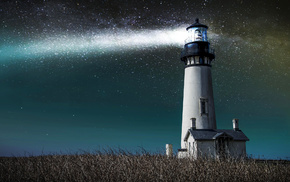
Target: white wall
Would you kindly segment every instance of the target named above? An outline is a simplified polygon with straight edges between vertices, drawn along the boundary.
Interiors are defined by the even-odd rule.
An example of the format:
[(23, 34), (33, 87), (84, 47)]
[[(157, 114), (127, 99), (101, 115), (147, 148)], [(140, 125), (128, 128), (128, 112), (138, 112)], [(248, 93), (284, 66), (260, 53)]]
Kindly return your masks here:
[(214, 158), (216, 157), (216, 153), (215, 142), (213, 141), (197, 141), (197, 157)]
[[(214, 107), (214, 103), (212, 83), (211, 67), (205, 66), (193, 66), (185, 68), (184, 85), (183, 105), (182, 126), (181, 144), (181, 148), (186, 148), (183, 140), (188, 130), (191, 126), (191, 118), (196, 118), (196, 129), (216, 129), (216, 124)], [(208, 115), (201, 115), (200, 110), (200, 98), (204, 98), (208, 100)]]
[(189, 156), (188, 153), (188, 152), (179, 151), (177, 155), (178, 158), (187, 158)]
[[(211, 158), (215, 158), (216, 154), (215, 146), (215, 142), (213, 141), (196, 141), (192, 138), (194, 137), (189, 137), (187, 144), (187, 146), (188, 154), (191, 158), (196, 159), (200, 157)], [(190, 146), (189, 144), (190, 142)]]
[(230, 141), (229, 144), (229, 152), (231, 156), (231, 157), (235, 158), (246, 157), (246, 142), (244, 141)]
[(194, 138), (190, 136), (188, 139), (188, 141), (186, 145), (188, 151), (188, 155), (192, 158), (196, 159), (197, 157), (197, 143), (194, 139)]
[[(187, 150), (187, 152), (179, 152), (178, 155), (179, 158), (183, 158), (187, 157), (195, 159), (200, 158), (218, 158), (218, 154), (216, 146), (216, 142), (215, 140), (211, 140), (207, 141), (206, 140), (198, 141), (194, 140), (194, 138), (190, 136), (187, 141), (185, 145), (185, 147)], [(229, 141), (228, 146), (227, 148), (230, 156), (231, 157), (235, 158), (246, 157), (246, 142), (244, 141)]]

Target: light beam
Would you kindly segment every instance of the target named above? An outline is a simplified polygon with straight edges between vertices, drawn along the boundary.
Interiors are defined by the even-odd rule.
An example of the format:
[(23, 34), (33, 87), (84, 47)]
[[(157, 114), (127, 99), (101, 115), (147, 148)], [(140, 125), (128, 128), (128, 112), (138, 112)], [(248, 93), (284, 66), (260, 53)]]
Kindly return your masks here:
[(0, 47), (0, 55), (1, 53), (0, 62), (12, 60), (27, 59), (63, 55), (85, 54), (92, 53), (100, 54), (118, 51), (123, 51), (153, 48), (160, 46), (175, 46), (182, 47), (183, 44), (186, 37), (186, 30), (183, 28), (175, 28), (177, 29), (153, 30), (144, 30), (140, 31), (124, 30), (101, 33), (94, 33), (83, 35), (64, 35), (52, 36), (39, 41), (35, 40), (31, 42), (12, 46), (5, 46)]

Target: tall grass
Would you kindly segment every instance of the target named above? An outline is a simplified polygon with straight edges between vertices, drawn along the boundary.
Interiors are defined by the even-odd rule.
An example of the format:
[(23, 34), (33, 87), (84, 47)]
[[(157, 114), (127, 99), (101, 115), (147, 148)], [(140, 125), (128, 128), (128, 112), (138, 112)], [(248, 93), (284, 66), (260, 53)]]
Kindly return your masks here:
[(150, 154), (146, 152), (142, 152), (133, 154), (128, 152), (108, 150), (107, 152), (97, 152), (93, 154), (54, 155), (23, 157), (4, 157), (0, 158), (0, 181), (79, 181), (264, 181), (290, 181), (290, 164), (285, 162), (277, 161), (268, 162), (251, 159), (243, 160), (226, 159), (220, 160), (198, 159), (199, 160), (180, 159), (159, 154)]

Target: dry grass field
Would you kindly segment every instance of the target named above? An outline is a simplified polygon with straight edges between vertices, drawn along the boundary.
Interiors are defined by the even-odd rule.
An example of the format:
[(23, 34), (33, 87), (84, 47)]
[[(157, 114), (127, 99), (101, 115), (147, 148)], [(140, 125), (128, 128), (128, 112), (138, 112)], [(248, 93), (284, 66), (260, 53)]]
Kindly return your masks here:
[(236, 160), (232, 159), (216, 160), (200, 159), (195, 161), (186, 159), (177, 159), (176, 157), (168, 158), (167, 156), (159, 154), (150, 154), (146, 152), (142, 152), (133, 154), (123, 151), (114, 151), (110, 150), (106, 152), (97, 152), (93, 154), (57, 155), (49, 155), (25, 157), (4, 157), (0, 158), (0, 181), (8, 182), (25, 181), (264, 181), (290, 181), (290, 166), (289, 161), (265, 161), (252, 159)]

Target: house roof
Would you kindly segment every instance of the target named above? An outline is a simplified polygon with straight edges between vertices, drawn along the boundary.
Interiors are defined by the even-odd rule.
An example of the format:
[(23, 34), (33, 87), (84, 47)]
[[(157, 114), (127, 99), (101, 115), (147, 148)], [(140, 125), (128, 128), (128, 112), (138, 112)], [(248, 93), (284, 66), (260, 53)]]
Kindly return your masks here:
[(189, 129), (184, 139), (184, 141), (186, 141), (190, 135), (196, 140), (214, 140), (223, 137), (229, 138), (233, 140), (240, 141), (249, 141), (248, 137), (240, 130), (234, 131), (236, 130), (228, 129)]

